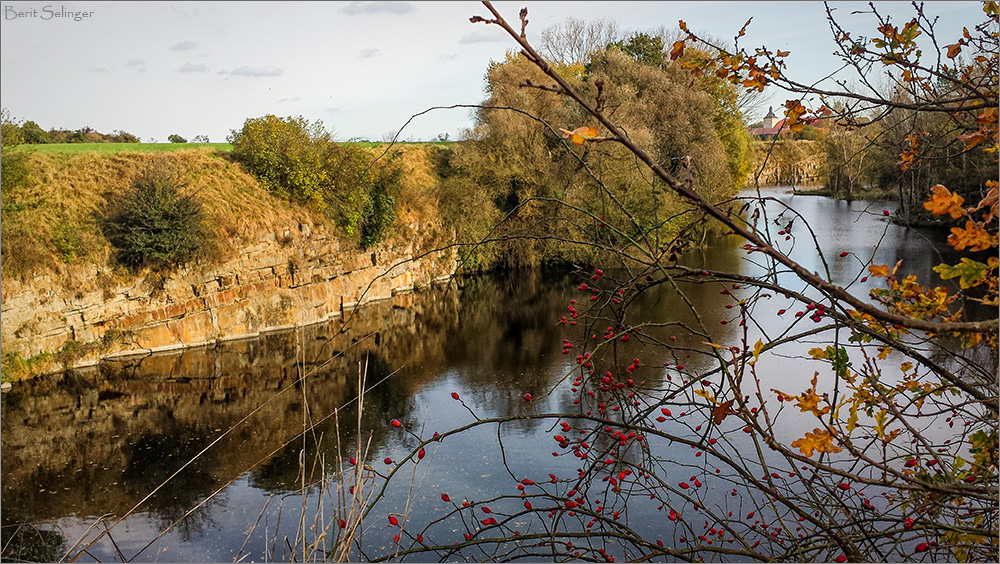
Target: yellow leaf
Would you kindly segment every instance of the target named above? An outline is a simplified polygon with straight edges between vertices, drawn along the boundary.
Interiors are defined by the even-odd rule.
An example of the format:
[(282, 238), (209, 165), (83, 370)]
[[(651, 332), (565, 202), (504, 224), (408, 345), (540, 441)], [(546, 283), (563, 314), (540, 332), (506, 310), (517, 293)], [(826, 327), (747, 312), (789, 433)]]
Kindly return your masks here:
[(872, 276), (879, 277), (885, 277), (889, 276), (889, 269), (887, 265), (869, 265), (869, 271)]
[(842, 448), (834, 444), (832, 435), (828, 431), (817, 428), (811, 432), (807, 432), (804, 437), (792, 442), (791, 446), (799, 449), (807, 457), (811, 457), (814, 451), (825, 453), (837, 453), (842, 451)]
[(998, 245), (996, 236), (992, 236), (980, 225), (971, 221), (967, 221), (964, 228), (951, 228), (952, 235), (948, 236), (947, 243), (957, 250), (961, 251), (968, 247), (972, 251), (983, 251)]
[(714, 404), (717, 403), (713, 395), (709, 394), (708, 392), (703, 389), (694, 389), (694, 394), (702, 397)]
[(759, 339), (754, 345), (752, 354), (754, 359), (749, 363), (752, 367), (756, 363), (760, 355), (764, 348), (763, 342)]
[(947, 188), (939, 184), (931, 188), (932, 195), (928, 201), (924, 202), (923, 206), (935, 216), (940, 216), (948, 213), (953, 219), (957, 219), (967, 213), (962, 206), (964, 202), (964, 198), (957, 194), (951, 193)]
[(579, 145), (583, 145), (586, 139), (596, 138), (598, 135), (598, 131), (595, 127), (589, 126), (583, 126), (571, 131), (560, 128), (563, 139), (570, 138), (573, 143)]

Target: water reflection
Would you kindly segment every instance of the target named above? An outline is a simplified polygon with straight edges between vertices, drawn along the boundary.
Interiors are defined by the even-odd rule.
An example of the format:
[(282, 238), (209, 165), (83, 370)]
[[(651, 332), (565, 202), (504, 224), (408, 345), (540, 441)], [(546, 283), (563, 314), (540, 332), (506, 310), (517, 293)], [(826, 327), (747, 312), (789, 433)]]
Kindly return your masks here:
[[(4, 552), (4, 557), (51, 560), (78, 538), (99, 514), (124, 515), (189, 460), (196, 459), (146, 501), (114, 536), (128, 558), (165, 528), (229, 481), (235, 482), (142, 554), (141, 559), (211, 561), (232, 559), (269, 495), (286, 496), (301, 487), (299, 462), (303, 421), (318, 422), (304, 459), (322, 455), (330, 465), (356, 446), (358, 374), (366, 364), (368, 384), (386, 380), (366, 394), (361, 437), (371, 436), (373, 466), (388, 472), (382, 457), (397, 458), (416, 442), (410, 434), (392, 432), (391, 419), (424, 436), (472, 421), (474, 417), (503, 417), (530, 409), (521, 396), (527, 392), (539, 399), (530, 408), (545, 412), (584, 410), (564, 387), (542, 398), (575, 367), (575, 354), (562, 354), (562, 339), (602, 335), (606, 326), (559, 325), (572, 298), (584, 300), (575, 288), (581, 279), (565, 271), (522, 271), (466, 279), (360, 309), (346, 327), (341, 321), (202, 349), (102, 364), (97, 368), (46, 377), (17, 386), (3, 397), (3, 543), (22, 552)], [(411, 494), (412, 519), (430, 520), (441, 515), (440, 492), (487, 498), (510, 476), (530, 475), (551, 452), (550, 422), (524, 420), (455, 436), (435, 446), (413, 486), (404, 480), (390, 485), (382, 513), (402, 509)], [(837, 280), (845, 284), (858, 278), (865, 260), (892, 264), (905, 257), (903, 269), (928, 281), (944, 247), (928, 245), (928, 237), (885, 224), (881, 210), (889, 205), (856, 202), (852, 204), (772, 192), (808, 218)], [(610, 342), (619, 369), (639, 357), (635, 379), (658, 385), (676, 372), (662, 363), (698, 370), (714, 366), (711, 357), (695, 352), (707, 338), (728, 345), (741, 337), (739, 327), (721, 320), (732, 317), (718, 284), (687, 283), (680, 290), (704, 317), (701, 322), (668, 285), (643, 295), (625, 323), (674, 323), (646, 331), (663, 342), (673, 337), (680, 352), (665, 357), (661, 348)], [(722, 238), (707, 251), (689, 253), (683, 260), (690, 267), (749, 273), (755, 269), (735, 238)], [(798, 230), (793, 254), (811, 270), (823, 269), (811, 242)], [(577, 467), (569, 456), (545, 461), (546, 470), (571, 476)], [(117, 559), (115, 547), (102, 541), (84, 558)], [(245, 551), (259, 560), (268, 548), (267, 539), (254, 537)], [(795, 374), (797, 360), (791, 357), (776, 373)], [(707, 335), (691, 335), (680, 326), (697, 327), (703, 321)], [(377, 552), (385, 530), (379, 530), (369, 549)], [(503, 465), (495, 459), (502, 445), (506, 456)], [(655, 516), (636, 507), (633, 516)], [(450, 397), (458, 392), (468, 410)], [(853, 253), (849, 259), (837, 259), (840, 251)], [(855, 282), (856, 296), (868, 293)]]

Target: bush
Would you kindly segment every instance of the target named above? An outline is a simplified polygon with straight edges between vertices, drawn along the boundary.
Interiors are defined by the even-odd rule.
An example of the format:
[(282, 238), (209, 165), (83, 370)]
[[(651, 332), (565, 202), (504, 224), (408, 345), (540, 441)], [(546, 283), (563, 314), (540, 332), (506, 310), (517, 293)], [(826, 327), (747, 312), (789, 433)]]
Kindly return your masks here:
[(134, 267), (173, 263), (191, 258), (206, 242), (201, 205), (189, 195), (183, 196), (178, 192), (181, 187), (176, 171), (162, 164), (154, 164), (135, 180), (131, 190), (114, 203), (104, 222), (105, 235), (118, 251), (117, 258), (123, 264)]
[(367, 201), (361, 216), (361, 244), (363, 248), (368, 248), (384, 240), (395, 218), (397, 198), (399, 194), (404, 170), (393, 161), (389, 161), (380, 171), (369, 193)]
[(357, 147), (335, 143), (320, 121), (311, 123), (300, 116), (284, 118), (269, 115), (258, 118), (247, 119), (241, 131), (233, 131), (228, 139), (233, 147), (231, 156), (245, 167), (270, 192), (283, 199), (306, 205), (330, 218), (348, 238), (361, 231), (362, 245), (369, 246), (383, 239), (392, 221), (402, 173), (391, 165), (381, 164), (373, 167), (369, 155)]
[(187, 139), (177, 134), (170, 134), (167, 139), (171, 143), (178, 143), (180, 144), (187, 143)]

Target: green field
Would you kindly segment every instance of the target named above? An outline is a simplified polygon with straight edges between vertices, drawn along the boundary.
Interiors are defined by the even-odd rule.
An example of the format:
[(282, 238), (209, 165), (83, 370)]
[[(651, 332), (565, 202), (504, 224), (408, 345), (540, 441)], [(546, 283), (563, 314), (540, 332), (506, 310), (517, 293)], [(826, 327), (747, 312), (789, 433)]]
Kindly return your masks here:
[[(63, 143), (59, 144), (48, 144), (20, 145), (43, 154), (78, 154), (94, 152), (104, 154), (131, 153), (150, 153), (169, 152), (210, 148), (223, 153), (229, 153), (232, 149), (232, 145), (228, 143)], [(428, 142), (409, 142), (397, 141), (396, 145), (446, 145), (453, 142), (432, 141)], [(350, 144), (368, 148), (380, 148), (386, 146), (385, 142), (351, 142)]]
[(194, 150), (207, 147), (222, 152), (231, 152), (232, 146), (228, 143), (66, 143), (62, 144), (50, 144), (22, 145), (40, 153), (74, 154), (95, 152), (107, 154), (122, 153), (148, 153), (169, 152), (185, 150)]

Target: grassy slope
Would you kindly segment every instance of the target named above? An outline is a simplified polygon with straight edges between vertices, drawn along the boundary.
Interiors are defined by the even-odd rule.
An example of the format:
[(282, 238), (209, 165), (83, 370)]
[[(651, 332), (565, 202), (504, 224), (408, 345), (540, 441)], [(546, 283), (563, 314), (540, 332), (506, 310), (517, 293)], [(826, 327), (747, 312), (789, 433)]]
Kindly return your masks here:
[(129, 188), (133, 178), (156, 160), (178, 168), (186, 185), (182, 192), (191, 193), (203, 204), (212, 238), (220, 242), (211, 258), (224, 258), (242, 243), (262, 232), (280, 232), (287, 226), (314, 220), (310, 212), (272, 197), (249, 175), (223, 155), (213, 149), (188, 149), (162, 153), (140, 153), (120, 152), (113, 154), (90, 152), (56, 153), (32, 152), (28, 162), (31, 174), (28, 184), (3, 194), (2, 274), (5, 284), (12, 279), (29, 279), (41, 274), (55, 274), (66, 283), (75, 267), (85, 267), (92, 272), (94, 266), (103, 271), (113, 270), (110, 247), (97, 222), (107, 203)]
[[(61, 144), (41, 144), (24, 146), (39, 153), (48, 154), (73, 154), (97, 152), (103, 154), (138, 153), (153, 153), (195, 150), (207, 148), (226, 153), (232, 151), (232, 145), (228, 143), (65, 143)], [(445, 146), (450, 142), (396, 142), (396, 147)], [(353, 142), (349, 144), (365, 148), (381, 149), (386, 147), (387, 143), (375, 142)]]
[(194, 150), (209, 148), (222, 152), (231, 152), (232, 146), (228, 143), (141, 143), (67, 143), (63, 144), (42, 144), (26, 146), (39, 153), (48, 154), (71, 154), (90, 153), (94, 152), (104, 154), (137, 153), (155, 153)]
[[(31, 175), (27, 185), (3, 194), (2, 278), (6, 282), (16, 279), (28, 280), (42, 274), (55, 274), (69, 284), (68, 274), (75, 269), (114, 271), (110, 246), (97, 224), (107, 203), (130, 187), (132, 179), (155, 161), (163, 161), (180, 169), (186, 186), (182, 192), (193, 193), (202, 204), (217, 248), (209, 258), (226, 259), (242, 245), (266, 233), (280, 234), (288, 227), (324, 220), (304, 207), (279, 200), (265, 191), (261, 185), (228, 157), (229, 144), (210, 144), (197, 149), (195, 144), (100, 144), (37, 145), (28, 147)], [(438, 181), (428, 155), (438, 144), (409, 143), (396, 145), (389, 150), (404, 166), (403, 190), (398, 200), (396, 222), (389, 236), (405, 244), (426, 227), (441, 225), (435, 190)], [(359, 144), (375, 159), (385, 153), (386, 143)], [(132, 149), (153, 149), (147, 152), (137, 152)]]

